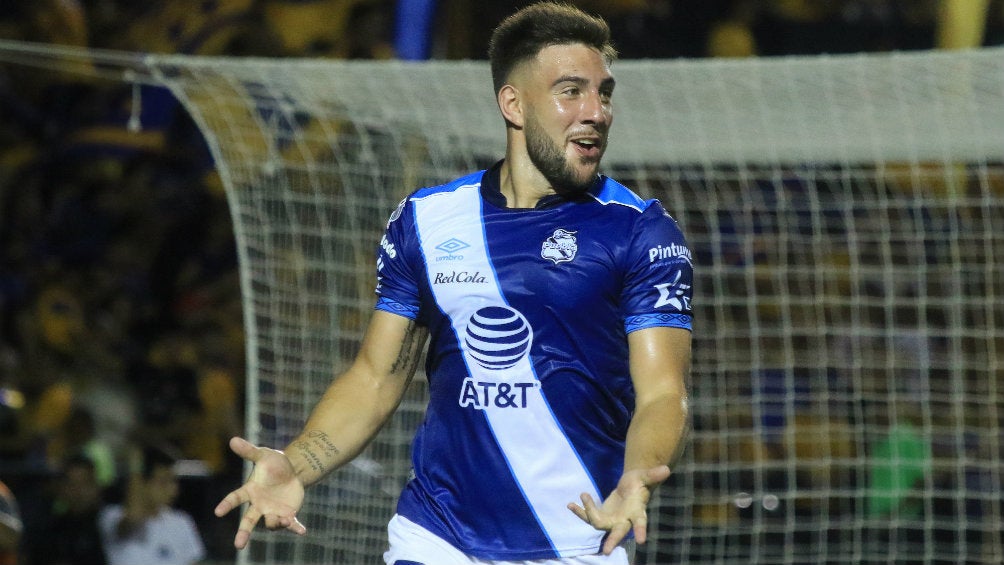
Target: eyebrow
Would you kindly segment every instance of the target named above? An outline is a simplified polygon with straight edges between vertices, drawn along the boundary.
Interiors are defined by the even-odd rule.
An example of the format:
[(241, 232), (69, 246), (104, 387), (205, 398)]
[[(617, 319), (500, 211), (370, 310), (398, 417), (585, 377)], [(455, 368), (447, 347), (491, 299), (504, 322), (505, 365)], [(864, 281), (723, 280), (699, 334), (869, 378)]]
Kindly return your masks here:
[[(553, 82), (551, 86), (553, 87), (565, 82), (570, 82), (581, 86), (588, 83), (588, 79), (580, 76), (570, 75), (567, 75), (560, 77)], [(606, 88), (611, 90), (615, 87), (616, 83), (615, 79), (612, 77), (607, 77), (600, 82), (600, 88)]]

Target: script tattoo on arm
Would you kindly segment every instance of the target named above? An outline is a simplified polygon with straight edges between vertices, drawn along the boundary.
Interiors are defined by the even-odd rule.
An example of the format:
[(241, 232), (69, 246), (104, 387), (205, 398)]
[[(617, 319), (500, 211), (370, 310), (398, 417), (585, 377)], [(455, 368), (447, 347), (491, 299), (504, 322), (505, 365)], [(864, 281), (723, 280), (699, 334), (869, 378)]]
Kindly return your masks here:
[(425, 342), (428, 334), (427, 328), (419, 326), (413, 319), (409, 324), (403, 337), (397, 359), (396, 359), (391, 368), (391, 372), (405, 371), (410, 377), (416, 370), (421, 357), (421, 349)]
[(310, 430), (305, 435), (305, 439), (296, 442), (296, 447), (300, 450), (311, 469), (316, 472), (324, 473), (328, 470), (327, 460), (341, 452), (334, 444), (325, 432), (317, 430)]

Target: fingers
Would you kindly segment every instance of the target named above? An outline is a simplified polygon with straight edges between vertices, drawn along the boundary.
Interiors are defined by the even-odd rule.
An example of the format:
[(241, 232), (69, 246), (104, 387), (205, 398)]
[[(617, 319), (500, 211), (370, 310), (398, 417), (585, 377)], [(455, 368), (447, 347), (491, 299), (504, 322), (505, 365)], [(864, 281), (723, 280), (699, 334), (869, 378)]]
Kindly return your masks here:
[(605, 537), (602, 549), (603, 555), (610, 555), (619, 545), (624, 539), (628, 533), (633, 531), (634, 537), (638, 544), (644, 544), (647, 536), (647, 515), (643, 513), (639, 516), (626, 518), (612, 523), (606, 528), (599, 528), (609, 531)]
[[(264, 519), (264, 526), (270, 530), (287, 529), (299, 535), (306, 535), (306, 528), (295, 516), (295, 509), (272, 499), (268, 493), (251, 495), (260, 488), (261, 478), (255, 480), (256, 472), (251, 477), (245, 485), (227, 494), (214, 509), (215, 516), (221, 517), (241, 506), (250, 503), (240, 521), (234, 540), (234, 547), (241, 550), (248, 545), (254, 528)], [(229, 443), (230, 449), (243, 459), (256, 464), (257, 472), (257, 463), (274, 450), (258, 447), (241, 437), (232, 437)], [(267, 512), (263, 514), (259, 508), (264, 508)], [(269, 513), (278, 509), (281, 513)]]
[(287, 527), (287, 529), (298, 535), (306, 535), (306, 529), (304, 525), (295, 517), (293, 517), (291, 523)]
[(240, 437), (233, 437), (229, 442), (229, 446), (232, 451), (243, 459), (253, 462), (256, 462), (260, 456), (260, 449), (250, 442)]
[(251, 533), (261, 517), (260, 512), (252, 506), (247, 509), (239, 524), (237, 533), (235, 537), (234, 544), (235, 548), (239, 550), (246, 547), (250, 539)]
[(249, 501), (249, 500), (243, 489), (237, 489), (237, 490), (230, 492), (225, 498), (220, 501), (214, 510), (214, 512), (217, 517), (221, 517), (225, 515), (235, 508), (240, 506)]
[(593, 521), (593, 516), (596, 512), (596, 505), (591, 496), (587, 493), (582, 493), (580, 497), (582, 501), (582, 507), (574, 503), (569, 503), (566, 507), (570, 510), (578, 517), (585, 522), (595, 526), (596, 525)]
[(610, 555), (618, 546), (631, 529), (631, 521), (623, 521), (616, 524), (610, 529), (608, 534), (605, 538), (602, 549), (603, 555)]
[(647, 536), (647, 516), (644, 515), (639, 519), (632, 520), (634, 537), (638, 544), (644, 544)]
[(600, 529), (608, 529), (609, 519), (605, 517), (602, 511), (590, 494), (582, 492), (581, 497), (584, 513), (586, 517), (586, 521)]
[(243, 549), (248, 545), (253, 530), (264, 516), (264, 526), (269, 530), (287, 529), (298, 535), (305, 535), (307, 531), (304, 525), (294, 516), (287, 516), (272, 514), (263, 515), (253, 506), (249, 506), (239, 523), (238, 530), (234, 540), (234, 545), (237, 550)]
[(582, 501), (582, 507), (574, 503), (569, 503), (566, 507), (582, 520), (598, 528), (603, 529), (598, 523), (601, 516), (597, 506), (592, 497), (587, 493), (582, 493), (580, 497)]
[(647, 470), (644, 477), (643, 482), (647, 488), (660, 484), (668, 478), (671, 472), (669, 467), (666, 465), (661, 465)]
[(250, 533), (246, 531), (238, 530), (234, 540), (234, 547), (239, 550), (244, 549), (248, 545), (250, 538)]
[(584, 521), (588, 523), (588, 518), (586, 514), (584, 509), (577, 504), (573, 503), (569, 503), (566, 507), (570, 510), (579, 518)]
[(285, 529), (302, 536), (306, 534), (306, 527), (294, 516), (272, 515), (265, 515), (265, 528), (273, 530)]
[[(634, 513), (620, 516), (598, 505), (594, 499), (587, 493), (581, 493), (582, 506), (571, 502), (567, 506), (577, 517), (599, 530), (603, 530), (608, 532), (604, 539), (602, 551), (605, 555), (609, 555), (621, 543), (628, 533), (633, 531), (635, 539), (641, 544), (645, 543), (647, 535), (647, 514), (643, 507)], [(653, 480), (658, 481), (664, 480), (665, 471), (655, 468), (652, 475)]]

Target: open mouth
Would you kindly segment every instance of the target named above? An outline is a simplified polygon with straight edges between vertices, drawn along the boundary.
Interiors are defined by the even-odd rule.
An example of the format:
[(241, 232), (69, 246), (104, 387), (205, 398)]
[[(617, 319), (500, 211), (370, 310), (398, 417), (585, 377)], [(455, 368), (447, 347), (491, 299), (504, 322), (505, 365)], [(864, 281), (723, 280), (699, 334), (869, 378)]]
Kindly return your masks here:
[(581, 138), (571, 140), (571, 142), (581, 154), (592, 156), (593, 155), (598, 155), (601, 150), (601, 141), (597, 138)]

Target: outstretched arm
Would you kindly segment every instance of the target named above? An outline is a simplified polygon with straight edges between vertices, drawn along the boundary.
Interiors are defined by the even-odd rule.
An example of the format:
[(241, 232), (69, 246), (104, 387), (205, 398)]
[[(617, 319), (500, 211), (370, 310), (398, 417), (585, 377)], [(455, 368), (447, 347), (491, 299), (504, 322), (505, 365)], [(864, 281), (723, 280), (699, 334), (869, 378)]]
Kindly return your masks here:
[(601, 505), (584, 493), (581, 506), (571, 503), (568, 508), (585, 521), (598, 529), (609, 532), (603, 546), (603, 552), (608, 555), (632, 529), (637, 542), (644, 543), (647, 535), (647, 507), (652, 491), (670, 475), (670, 469), (682, 451), (690, 425), (687, 392), (691, 353), (691, 333), (685, 329), (656, 327), (629, 333), (630, 368), (636, 394), (636, 408), (627, 435), (624, 471), (616, 488)]
[(355, 361), (349, 369), (334, 379), (312, 412), (300, 434), (282, 451), (256, 446), (240, 438), (231, 439), (231, 449), (255, 467), (244, 484), (227, 495), (215, 509), (216, 516), (222, 516), (245, 503), (249, 504), (240, 523), (234, 543), (239, 550), (247, 545), (253, 529), (262, 519), (268, 529), (286, 529), (302, 535), (307, 530), (295, 517), (303, 502), (305, 488), (355, 458), (376, 434), (398, 405), (417, 367), (428, 331), (409, 319), (381, 311), (375, 311)]

